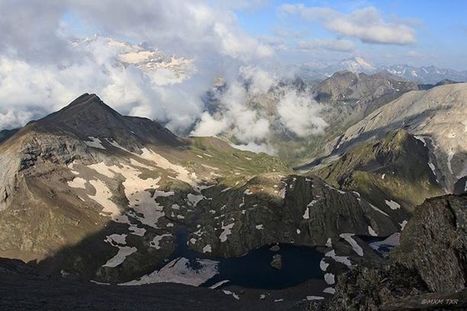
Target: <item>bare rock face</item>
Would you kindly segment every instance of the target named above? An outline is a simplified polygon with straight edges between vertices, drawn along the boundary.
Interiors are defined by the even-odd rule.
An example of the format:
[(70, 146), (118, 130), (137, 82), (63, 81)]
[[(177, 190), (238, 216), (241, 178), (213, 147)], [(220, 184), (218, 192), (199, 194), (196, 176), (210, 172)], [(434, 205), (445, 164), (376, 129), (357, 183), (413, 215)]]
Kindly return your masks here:
[(401, 236), (400, 245), (393, 255), (394, 260), (406, 267), (417, 271), (430, 290), (436, 292), (453, 292), (464, 288), (467, 283), (467, 197), (446, 196), (427, 200), (424, 204), (416, 208), (413, 218), (407, 225)]

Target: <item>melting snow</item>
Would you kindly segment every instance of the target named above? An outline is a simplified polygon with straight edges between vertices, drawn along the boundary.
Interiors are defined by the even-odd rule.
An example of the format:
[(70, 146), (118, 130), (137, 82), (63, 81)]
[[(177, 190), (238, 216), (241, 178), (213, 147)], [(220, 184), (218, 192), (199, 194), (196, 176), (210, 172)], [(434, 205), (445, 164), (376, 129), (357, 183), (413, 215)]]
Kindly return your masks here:
[(393, 210), (400, 209), (400, 204), (399, 204), (396, 202), (392, 200), (385, 200), (385, 203)]
[(114, 140), (110, 139), (106, 139), (108, 143), (115, 147), (123, 150), (127, 152), (131, 153), (130, 151), (123, 147)]
[(211, 253), (212, 251), (211, 245), (207, 244), (209, 245), (204, 246), (202, 250), (204, 254), (205, 253)]
[(308, 301), (319, 300), (323, 300), (324, 298), (325, 297), (317, 296), (306, 296), (306, 298)]
[(228, 280), (224, 280), (220, 281), (216, 283), (209, 287), (210, 289), (214, 289), (218, 288), (227, 283), (231, 281)]
[(159, 270), (151, 273), (140, 278), (140, 279), (121, 284), (122, 285), (139, 285), (157, 283), (163, 283), (167, 282), (185, 284), (194, 286), (198, 286), (204, 283), (218, 273), (218, 262), (206, 259), (196, 259), (198, 269), (193, 269), (188, 258), (180, 257), (173, 260)]
[(87, 181), (84, 179), (79, 177), (75, 177), (73, 180), (68, 182), (68, 186), (73, 187), (71, 188), (85, 189), (85, 185)]
[(163, 238), (167, 237), (171, 237), (173, 235), (171, 234), (161, 234), (163, 235), (156, 236), (150, 243), (150, 247), (152, 247), (156, 249), (160, 249), (160, 243)]
[(451, 174), (453, 174), (452, 166), (451, 162), (455, 154), (451, 149), (448, 153), (447, 164), (448, 169)]
[(123, 263), (125, 261), (126, 257), (136, 252), (137, 251), (136, 247), (129, 247), (126, 246), (122, 247), (118, 247), (119, 249), (118, 253), (104, 264), (103, 267), (112, 267), (110, 268), (116, 267)]
[(303, 215), (303, 219), (309, 219), (309, 207), (307, 207)]
[(329, 285), (331, 285), (335, 284), (335, 278), (334, 274), (330, 273), (325, 273), (324, 278), (325, 282)]
[(263, 224), (260, 224), (255, 226), (257, 230), (263, 230), (264, 229)]
[(325, 289), (322, 291), (325, 293), (331, 294), (335, 294), (335, 289), (331, 287), (329, 287)]
[(343, 264), (349, 267), (351, 267), (351, 262), (348, 257), (349, 256), (340, 256), (336, 255), (335, 250), (331, 250), (325, 254), (326, 257), (330, 257), (331, 258), (335, 261)]
[(88, 141), (84, 141), (85, 144), (90, 147), (99, 149), (106, 150), (106, 149), (102, 144), (102, 143), (99, 138), (93, 137), (88, 137), (89, 140)]
[(369, 203), (370, 207), (375, 210), (379, 212), (384, 215), (389, 217), (389, 215), (380, 209), (373, 205), (374, 204)]
[(95, 195), (88, 197), (95, 201), (104, 208), (103, 209), (101, 214), (106, 215), (110, 215), (114, 219), (120, 216), (120, 208), (112, 201), (109, 199), (113, 196), (109, 189), (105, 184), (105, 183), (99, 180), (92, 180), (88, 182), (94, 187), (96, 191)]
[(376, 232), (375, 232), (371, 226), (368, 226), (368, 231), (371, 236), (378, 236)]
[(326, 271), (329, 265), (330, 264), (326, 263), (324, 256), (320, 262), (320, 268), (322, 271)]
[(352, 233), (343, 233), (339, 235), (339, 236), (348, 242), (352, 247), (352, 248), (359, 256), (363, 256), (363, 250), (358, 244), (358, 243), (351, 237), (355, 235)]
[(194, 176), (185, 168), (181, 166), (172, 163), (162, 156), (146, 148), (142, 148), (142, 154), (137, 156), (155, 163), (159, 167), (169, 170), (174, 170), (177, 174), (177, 179), (178, 179), (192, 185), (195, 183)]
[(204, 196), (200, 194), (199, 195), (191, 194), (191, 193), (187, 195), (187, 198), (190, 204), (194, 207), (196, 207), (196, 205), (202, 200), (206, 198)]
[(403, 220), (402, 223), (398, 224), (401, 226), (401, 231), (403, 231), (407, 223), (407, 220)]
[(225, 290), (223, 290), (224, 294), (228, 295), (232, 295), (236, 300), (239, 300), (240, 299), (238, 295), (235, 293), (231, 291)]
[(107, 235), (105, 242), (106, 242), (119, 249), (117, 254), (106, 262), (102, 267), (109, 267), (113, 268), (119, 265), (125, 261), (126, 257), (137, 251), (136, 247), (120, 246), (122, 245), (126, 245), (126, 240), (127, 234), (113, 234), (108, 236)]
[(144, 236), (146, 229), (144, 228), (140, 228), (136, 225), (134, 224), (130, 224), (130, 227), (128, 229), (131, 233), (131, 234), (139, 236)]
[(227, 236), (231, 234), (231, 230), (233, 227), (235, 223), (232, 223), (228, 225), (224, 225), (224, 223), (222, 220), (222, 228), (223, 232), (220, 234), (219, 238), (221, 242), (223, 242), (227, 241)]
[(96, 171), (98, 173), (105, 176), (110, 178), (114, 178), (116, 174), (111, 169), (110, 171), (110, 166), (107, 166), (104, 162), (101, 162), (87, 166), (89, 168)]

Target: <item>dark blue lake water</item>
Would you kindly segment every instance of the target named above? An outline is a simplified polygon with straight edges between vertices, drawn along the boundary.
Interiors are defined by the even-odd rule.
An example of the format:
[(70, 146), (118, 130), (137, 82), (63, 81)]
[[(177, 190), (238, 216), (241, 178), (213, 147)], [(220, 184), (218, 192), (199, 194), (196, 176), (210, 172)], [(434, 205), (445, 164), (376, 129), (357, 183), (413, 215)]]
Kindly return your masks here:
[[(323, 279), (323, 274), (319, 267), (323, 255), (313, 248), (302, 246), (298, 246), (291, 244), (279, 244), (280, 250), (276, 252), (270, 250), (272, 245), (267, 245), (249, 252), (241, 257), (225, 258), (207, 256), (189, 249), (186, 243), (186, 232), (180, 231), (177, 235), (178, 245), (173, 257), (184, 257), (193, 261), (195, 267), (197, 258), (205, 258), (218, 261), (219, 274), (207, 281), (203, 286), (209, 287), (220, 281), (229, 280), (229, 284), (250, 288), (273, 289), (278, 289), (285, 288), (297, 285), (309, 279)], [(282, 263), (282, 267), (280, 270), (273, 268), (270, 264), (275, 254), (281, 255)]]

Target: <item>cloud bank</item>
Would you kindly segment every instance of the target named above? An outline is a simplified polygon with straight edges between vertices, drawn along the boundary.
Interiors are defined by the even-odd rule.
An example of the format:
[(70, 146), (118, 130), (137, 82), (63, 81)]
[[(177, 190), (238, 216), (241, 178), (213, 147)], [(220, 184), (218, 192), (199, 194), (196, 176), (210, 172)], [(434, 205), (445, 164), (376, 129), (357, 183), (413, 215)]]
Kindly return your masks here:
[(316, 21), (322, 23), (325, 28), (339, 35), (356, 38), (365, 43), (405, 45), (413, 43), (416, 41), (414, 29), (406, 24), (399, 22), (389, 22), (384, 19), (376, 8), (370, 7), (355, 10), (347, 14), (345, 14), (330, 8), (320, 7), (311, 7), (300, 4), (285, 4), (280, 7), (280, 12), (286, 15), (295, 15), (310, 21)]
[[(84, 92), (96, 93), (108, 104), (123, 114), (145, 116), (159, 121), (178, 134), (207, 135), (223, 135), (231, 138), (244, 148), (273, 152), (270, 144), (276, 132), (285, 131), (299, 137), (321, 132), (326, 125), (319, 116), (320, 106), (307, 95), (280, 85), (286, 75), (271, 69), (276, 62), (276, 47), (245, 33), (239, 26), (234, 10), (254, 10), (264, 5), (264, 0), (214, 3), (195, 0), (152, 1), (144, 0), (135, 5), (134, 1), (124, 0), (116, 2), (109, 0), (20, 1), (0, 0), (0, 11), (9, 13), (0, 22), (0, 128), (14, 128), (59, 109)], [(209, 109), (205, 94), (221, 76), (224, 88), (213, 103), (216, 109)], [(332, 44), (321, 42), (316, 44), (332, 48)], [(335, 42), (341, 50), (346, 42)], [(261, 105), (263, 98), (268, 105)]]

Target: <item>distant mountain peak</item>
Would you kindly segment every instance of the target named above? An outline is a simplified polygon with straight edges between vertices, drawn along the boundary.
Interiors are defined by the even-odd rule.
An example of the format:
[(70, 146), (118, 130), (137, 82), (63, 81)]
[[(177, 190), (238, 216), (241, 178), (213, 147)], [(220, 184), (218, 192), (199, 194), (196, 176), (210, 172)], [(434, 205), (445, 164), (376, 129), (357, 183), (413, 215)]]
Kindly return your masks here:
[(157, 122), (146, 118), (124, 116), (106, 104), (95, 94), (84, 93), (62, 109), (26, 126), (24, 131), (36, 131), (69, 135), (75, 136), (85, 140), (91, 137), (111, 139), (117, 142), (123, 146), (137, 147), (147, 143), (158, 144), (180, 145), (181, 140), (167, 129)]
[(345, 59), (340, 63), (345, 67), (347, 67), (347, 70), (357, 72), (364, 72), (370, 70), (374, 70), (377, 68), (374, 66), (368, 61), (361, 57), (357, 56), (356, 57), (348, 58), (349, 59)]

